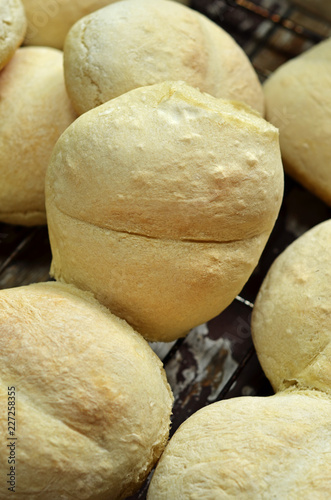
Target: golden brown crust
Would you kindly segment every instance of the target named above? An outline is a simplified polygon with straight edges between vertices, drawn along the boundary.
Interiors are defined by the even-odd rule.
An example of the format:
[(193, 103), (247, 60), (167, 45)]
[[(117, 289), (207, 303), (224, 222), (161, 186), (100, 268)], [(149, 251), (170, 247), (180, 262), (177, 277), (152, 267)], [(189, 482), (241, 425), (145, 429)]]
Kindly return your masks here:
[(80, 114), (124, 93), (135, 88), (162, 82), (166, 80), (182, 80), (195, 87), (214, 96), (244, 101), (262, 113), (264, 108), (262, 90), (256, 75), (246, 55), (230, 36), (218, 26), (197, 12), (171, 1), (161, 0), (143, 0), (138, 2), (127, 0), (115, 3), (84, 18), (71, 29), (66, 40), (64, 51), (64, 62), (66, 85), (76, 111)]
[(256, 113), (241, 104), (215, 99), (182, 83), (168, 82), (131, 91), (81, 116), (62, 136), (54, 150), (46, 180), (48, 223), (53, 255), (52, 272), (56, 278), (90, 290), (115, 313), (126, 319), (150, 340), (171, 340), (185, 334), (192, 327), (216, 315), (232, 301), (254, 269), (275, 221), (281, 201), (283, 188), (283, 173), (279, 151), (277, 131)]
[[(16, 468), (19, 478), (16, 483), (16, 496), (20, 499), (39, 500), (57, 500), (61, 498), (79, 498), (83, 500), (100, 500), (125, 498), (139, 487), (165, 446), (169, 430), (172, 396), (160, 361), (145, 341), (124, 322), (112, 315), (88, 294), (67, 285), (48, 283), (7, 290), (0, 292), (0, 376), (2, 383), (0, 390), (1, 408), (5, 407), (8, 386), (15, 386), (17, 395), (17, 445)], [(0, 418), (0, 433), (2, 441), (6, 440), (7, 418)], [(7, 458), (3, 452), (0, 456), (1, 471), (7, 470)], [(0, 486), (0, 497), (6, 498), (7, 486), (3, 481)]]
[(63, 75), (63, 56), (61, 52), (51, 48), (19, 48), (10, 62), (0, 74), (0, 173), (1, 181), (0, 204), (0, 220), (7, 223), (27, 225), (46, 224), (44, 185), (46, 168), (54, 146), (61, 133), (72, 123), (76, 116), (73, 110), (66, 92)]
[(21, 0), (0, 0), (0, 72), (13, 56), (16, 50), (21, 44), (25, 35), (27, 24), (25, 13)]

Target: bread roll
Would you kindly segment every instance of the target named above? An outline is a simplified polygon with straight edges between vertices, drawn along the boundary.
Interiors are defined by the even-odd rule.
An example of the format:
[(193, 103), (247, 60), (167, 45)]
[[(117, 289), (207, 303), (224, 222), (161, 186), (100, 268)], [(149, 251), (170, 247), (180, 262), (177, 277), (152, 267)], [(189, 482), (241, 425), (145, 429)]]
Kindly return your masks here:
[[(138, 489), (164, 448), (169, 430), (172, 396), (161, 362), (141, 336), (137, 334), (124, 322), (112, 315), (89, 295), (72, 287), (53, 283), (47, 283), (0, 291), (0, 376), (3, 383), (0, 390), (0, 403), (2, 410), (0, 421), (0, 437), (4, 447), (0, 457), (0, 469), (3, 474), (10, 473), (6, 448), (13, 436), (8, 436), (7, 407), (7, 387), (14, 387), (16, 394), (16, 454), (15, 459), (16, 483), (15, 498), (22, 500), (53, 500), (77, 498), (84, 500), (122, 499)], [(0, 482), (0, 498), (9, 498), (7, 479)]]
[(276, 260), (271, 267), (257, 297), (252, 318), (252, 334), (257, 353), (262, 367), (275, 390), (282, 390), (291, 386), (321, 390), (331, 394), (331, 329), (330, 325), (331, 309), (331, 296), (330, 292), (331, 274), (330, 250), (331, 246), (331, 220), (319, 224), (307, 232), (288, 247)]
[(161, 458), (151, 481), (147, 499), (156, 500), (233, 499), (249, 500), (294, 499), (310, 498), (320, 500), (331, 497), (331, 369), (331, 332), (330, 327), (331, 305), (330, 293), (331, 271), (330, 255), (331, 237), (331, 220), (319, 225), (295, 241), (273, 264), (262, 286), (254, 306), (252, 324), (253, 338), (262, 367), (278, 394), (266, 398), (242, 397), (212, 404), (200, 410), (182, 424), (172, 438)]
[(7, 64), (14, 54), (16, 50), (23, 41), (27, 27), (27, 22), (23, 6), (21, 0), (0, 0), (0, 71)]
[[(22, 0), (25, 8), (28, 21), (28, 28), (25, 40), (25, 45), (37, 45), (53, 47), (59, 49), (63, 49), (65, 38), (71, 27), (81, 18), (99, 9), (117, 1), (118, 0)], [(189, 3), (184, 0), (176, 0), (182, 3)]]
[(264, 90), (266, 102), (266, 116), (280, 131), (280, 143), (285, 169), (289, 174), (304, 186), (331, 206), (331, 143), (330, 139), (331, 121), (330, 109), (331, 105), (330, 67), (331, 61), (331, 38), (281, 66), (267, 81), (264, 86)]
[(44, 185), (46, 168), (53, 148), (60, 135), (72, 122), (76, 117), (66, 93), (63, 75), (63, 54), (53, 48), (19, 48), (10, 62), (3, 70), (0, 75), (0, 176), (1, 180), (0, 203), (0, 221), (14, 224), (33, 225), (46, 224)]
[(117, 0), (22, 0), (25, 8), (28, 21), (28, 28), (25, 40), (25, 45), (37, 45), (53, 47), (59, 49), (63, 49), (65, 38), (72, 25), (81, 18), (94, 11), (112, 3)]
[(76, 23), (69, 33), (64, 48), (64, 62), (66, 85), (76, 111), (80, 114), (124, 93), (132, 89), (169, 80), (182, 80), (195, 87), (214, 96), (244, 101), (263, 114), (263, 93), (256, 75), (247, 57), (242, 50), (230, 36), (218, 26), (202, 15), (182, 5), (164, 0), (123, 0), (93, 13)]
[(47, 174), (47, 216), (53, 259), (51, 272), (55, 278), (93, 292), (99, 300), (150, 340), (170, 341), (183, 335), (191, 328), (217, 315), (232, 301), (241, 289), (256, 265), (277, 217), (283, 192), (283, 173), (276, 129), (244, 105), (214, 98), (182, 83), (165, 82), (131, 91), (81, 116), (62, 136), (55, 147)]
[(147, 497), (148, 500), (230, 500), (310, 499), (325, 500), (331, 497), (331, 427), (330, 423), (331, 407), (331, 398), (313, 391), (293, 392), (263, 398), (253, 397), (241, 397), (212, 404), (200, 410), (188, 419), (175, 433), (162, 456), (153, 476)]

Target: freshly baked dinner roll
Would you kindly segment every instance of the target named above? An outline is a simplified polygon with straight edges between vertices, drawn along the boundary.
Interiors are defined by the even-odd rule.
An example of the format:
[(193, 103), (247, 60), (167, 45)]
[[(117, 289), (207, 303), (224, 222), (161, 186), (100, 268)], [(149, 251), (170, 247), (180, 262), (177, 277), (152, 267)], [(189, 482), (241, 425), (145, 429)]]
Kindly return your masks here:
[(264, 86), (264, 90), (266, 101), (266, 118), (280, 129), (280, 143), (285, 169), (288, 173), (304, 186), (331, 206), (331, 143), (330, 139), (331, 117), (329, 110), (331, 106), (330, 68), (331, 62), (331, 38), (281, 66), (267, 81)]
[(0, 0), (0, 70), (7, 64), (14, 54), (16, 50), (22, 42), (27, 28), (27, 22), (23, 6), (21, 0)]
[(50, 48), (19, 48), (12, 59), (3, 70), (0, 75), (0, 176), (1, 180), (0, 201), (0, 221), (14, 224), (33, 225), (46, 223), (44, 191), (45, 173), (53, 147), (61, 134), (72, 122), (76, 116), (66, 93), (63, 75), (63, 56), (61, 52)]
[[(123, 321), (112, 315), (91, 296), (72, 287), (53, 283), (47, 283), (0, 291), (0, 375), (3, 382), (0, 389), (0, 402), (2, 410), (0, 420), (0, 435), (4, 448), (0, 456), (0, 471), (10, 473), (8, 458), (10, 452), (9, 443), (14, 443), (16, 482), (15, 497), (24, 500), (55, 500), (76, 498), (82, 500), (113, 500), (125, 498), (139, 488), (163, 450), (168, 436), (172, 403), (172, 396), (161, 362), (141, 336), (136, 333)], [(9, 426), (7, 419), (8, 400), (11, 408), (15, 406), (16, 426)], [(7, 478), (0, 482), (0, 498), (9, 498)], [(14, 435), (7, 434), (9, 427), (15, 427)]]
[(271, 267), (257, 297), (252, 318), (252, 334), (257, 353), (263, 369), (275, 390), (282, 390), (291, 386), (322, 390), (331, 394), (331, 296), (330, 292), (331, 274), (330, 250), (331, 246), (331, 220), (320, 224), (307, 232), (288, 247), (276, 260)]
[(308, 499), (323, 500), (331, 497), (331, 427), (330, 423), (331, 398), (314, 391), (293, 392), (262, 398), (254, 397), (241, 397), (212, 404), (200, 410), (183, 423), (172, 438), (160, 460), (152, 479), (147, 498), (151, 500), (199, 500), (232, 500)]
[(263, 92), (254, 70), (247, 57), (242, 50), (230, 36), (218, 26), (201, 14), (175, 2), (163, 0), (123, 0), (91, 14), (78, 22), (70, 31), (66, 40), (64, 51), (64, 64), (66, 85), (76, 111), (80, 114), (132, 89), (169, 80), (181, 80), (214, 96), (244, 101), (262, 113), (263, 109)]
[[(22, 0), (25, 8), (28, 21), (28, 28), (25, 40), (25, 45), (35, 45), (50, 46), (55, 48), (62, 49), (64, 44), (65, 38), (68, 32), (74, 23), (86, 15), (110, 4), (117, 0)], [(188, 3), (188, 1), (182, 0), (176, 0), (182, 3)]]
[(22, 0), (24, 5), (28, 21), (28, 27), (25, 40), (25, 45), (37, 45), (53, 47), (59, 49), (63, 48), (65, 38), (72, 25), (78, 20), (96, 10), (108, 5), (117, 0)]
[(66, 130), (55, 147), (47, 174), (47, 215), (53, 258), (51, 273), (57, 279), (91, 291), (115, 314), (125, 319), (148, 339), (168, 341), (183, 335), (191, 328), (215, 316), (227, 306), (241, 289), (256, 265), (277, 217), (283, 192), (283, 172), (280, 156), (277, 130), (249, 108), (239, 103), (214, 98), (182, 83), (165, 82), (131, 91), (83, 115)]

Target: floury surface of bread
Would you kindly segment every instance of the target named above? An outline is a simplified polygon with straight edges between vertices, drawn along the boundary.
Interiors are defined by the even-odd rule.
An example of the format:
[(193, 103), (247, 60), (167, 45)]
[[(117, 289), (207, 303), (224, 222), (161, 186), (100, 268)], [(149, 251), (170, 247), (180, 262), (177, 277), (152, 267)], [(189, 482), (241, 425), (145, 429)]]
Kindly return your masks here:
[(0, 175), (1, 180), (0, 203), (0, 221), (12, 224), (32, 226), (46, 223), (44, 186), (46, 169), (54, 146), (60, 135), (74, 120), (76, 116), (66, 92), (63, 74), (63, 54), (55, 49), (40, 47), (25, 47), (18, 49), (12, 59), (0, 73)]
[(256, 300), (252, 318), (252, 334), (257, 353), (263, 369), (276, 391), (289, 387), (316, 389), (331, 394), (331, 260), (330, 256), (331, 240), (331, 219), (316, 226), (304, 234), (288, 247), (276, 260), (271, 267), (263, 283)]
[(155, 470), (147, 496), (147, 500), (171, 500), (176, 497), (185, 500), (226, 500), (230, 499), (255, 500), (299, 500), (303, 499), (326, 500), (331, 497), (331, 325), (331, 297), (330, 293), (331, 273), (330, 251), (331, 245), (331, 221), (329, 220), (308, 231), (285, 250), (272, 265), (255, 302), (252, 321), (253, 340), (263, 369), (278, 393), (269, 397), (241, 397), (212, 404), (198, 411), (180, 426), (170, 441)]
[(327, 395), (313, 391), (289, 391), (268, 397), (241, 397), (212, 404), (198, 411), (180, 426), (172, 438), (161, 458), (154, 473), (147, 496), (148, 500), (226, 500), (230, 499), (237, 500), (300, 500), (304, 499), (325, 500), (331, 498), (331, 399)]
[(149, 340), (169, 341), (184, 335), (193, 327), (219, 314), (237, 295), (255, 267), (277, 217), (283, 193), (283, 173), (278, 142), (278, 131), (256, 112), (241, 104), (214, 98), (180, 82), (167, 82), (157, 85), (136, 89), (83, 115), (64, 133), (54, 149), (46, 179), (47, 215), (53, 258), (51, 273), (59, 280), (72, 283), (91, 292), (115, 314), (125, 319)]
[(0, 0), (0, 71), (7, 64), (14, 54), (16, 50), (23, 41), (27, 27), (27, 22), (24, 9), (21, 0)]
[(62, 50), (67, 33), (75, 22), (94, 11), (112, 3), (117, 0), (26, 0), (22, 0), (24, 5), (28, 22), (28, 27), (24, 43), (27, 45), (40, 46), (50, 46)]
[[(116, 0), (22, 0), (24, 5), (28, 21), (28, 28), (24, 42), (26, 45), (49, 46), (59, 49), (63, 49), (64, 42), (67, 34), (71, 27), (81, 18), (97, 10), (115, 2)], [(188, 3), (183, 0), (180, 3)]]
[[(45, 283), (0, 291), (0, 377), (2, 381), (0, 388), (0, 406), (2, 410), (0, 421), (0, 441), (7, 444), (8, 428), (7, 415), (4, 410), (8, 402), (7, 386), (16, 388), (17, 437), (16, 462), (17, 482), (14, 497), (20, 500), (53, 500), (78, 498), (82, 500), (112, 500), (125, 498), (138, 489), (163, 450), (168, 437), (173, 398), (161, 362), (144, 339), (130, 328), (127, 323), (115, 317), (90, 295), (71, 286), (54, 283)], [(0, 500), (7, 500), (12, 493), (7, 491), (6, 474), (9, 470), (5, 448), (0, 453), (0, 469), (1, 473)]]
[(285, 171), (331, 207), (331, 84), (331, 39), (328, 39), (308, 51), (280, 66), (266, 82), (264, 88), (266, 107), (266, 118), (280, 130), (280, 144)]
[(236, 42), (220, 27), (196, 11), (172, 1), (160, 0), (122, 0), (91, 14), (75, 24), (68, 34), (64, 49), (64, 63), (66, 86), (76, 111), (81, 114), (107, 101), (135, 88), (158, 83), (168, 80), (183, 80), (188, 84), (214, 96), (242, 101), (250, 105), (262, 114), (264, 110), (264, 101), (262, 89), (255, 72), (246, 55)]

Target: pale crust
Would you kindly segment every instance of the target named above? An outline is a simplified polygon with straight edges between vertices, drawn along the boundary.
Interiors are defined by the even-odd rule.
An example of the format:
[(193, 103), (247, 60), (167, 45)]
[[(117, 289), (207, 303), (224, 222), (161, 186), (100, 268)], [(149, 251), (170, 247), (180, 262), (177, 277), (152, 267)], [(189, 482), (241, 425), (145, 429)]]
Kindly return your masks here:
[[(17, 431), (16, 465), (17, 477), (15, 498), (22, 500), (53, 500), (77, 498), (81, 500), (113, 500), (125, 498), (138, 489), (164, 448), (168, 436), (173, 398), (160, 361), (142, 337), (136, 333), (123, 321), (112, 315), (88, 294), (67, 285), (48, 283), (0, 291), (0, 377), (2, 381), (0, 388), (1, 409), (7, 406), (7, 386), (16, 388)], [(7, 418), (3, 412), (0, 422), (0, 434), (2, 442), (7, 442)], [(0, 453), (0, 471), (8, 470), (7, 454)], [(7, 483), (3, 480), (0, 485), (0, 498), (8, 498)]]
[[(22, 0), (24, 5), (28, 22), (28, 27), (25, 39), (24, 41), (25, 45), (49, 46), (59, 49), (63, 49), (66, 36), (71, 27), (81, 18), (97, 10), (115, 2), (116, 0)], [(188, 0), (176, 0), (182, 3), (188, 3)]]
[(24, 44), (29, 45), (49, 46), (59, 49), (63, 49), (65, 38), (69, 30), (78, 20), (96, 10), (106, 6), (117, 0), (22, 0), (24, 5), (28, 22), (28, 27)]
[(276, 260), (271, 267), (257, 297), (252, 318), (252, 334), (257, 353), (263, 369), (276, 391), (292, 386), (303, 388), (317, 389), (331, 394), (331, 326), (330, 322), (331, 312), (331, 296), (330, 292), (331, 272), (330, 250), (331, 246), (331, 219), (311, 229), (289, 246)]
[(34, 225), (46, 224), (44, 185), (46, 168), (54, 146), (61, 133), (73, 122), (76, 116), (66, 92), (63, 75), (63, 56), (61, 52), (50, 48), (19, 48), (12, 59), (0, 74), (0, 173), (1, 180), (0, 203), (0, 221), (13, 224)]
[(264, 109), (262, 88), (252, 66), (243, 51), (227, 33), (208, 19), (197, 12), (177, 3), (164, 0), (124, 0), (93, 13), (78, 22), (69, 32), (64, 49), (64, 62), (66, 85), (76, 111), (80, 114), (124, 93), (132, 89), (161, 82), (167, 80), (182, 80), (195, 87), (214, 96), (244, 101), (262, 113)]
[(16, 50), (21, 44), (25, 35), (27, 27), (27, 22), (23, 6), (21, 0), (0, 0), (0, 72), (13, 56)]
[(210, 319), (226, 308), (240, 291), (257, 263), (270, 233), (263, 233), (251, 239), (228, 243), (190, 242), (159, 238), (152, 238), (104, 229), (78, 220), (66, 215), (49, 201), (47, 212), (49, 230), (53, 256), (51, 273), (58, 280), (74, 284), (79, 287), (90, 291), (115, 314), (125, 319), (149, 340), (160, 341), (170, 341), (186, 334), (192, 328)]
[(183, 423), (172, 438), (160, 460), (152, 479), (147, 498), (151, 500), (230, 500), (263, 500), (278, 499), (300, 500), (304, 498), (318, 500), (325, 500), (331, 496), (331, 398), (316, 392), (303, 391), (297, 393), (293, 391), (265, 398), (243, 397), (215, 403), (200, 410)]
[(323, 500), (331, 496), (331, 364), (331, 331), (330, 327), (331, 307), (330, 289), (331, 277), (330, 249), (331, 245), (331, 221), (327, 221), (312, 229), (289, 246), (273, 264), (260, 290), (253, 309), (252, 328), (253, 340), (263, 369), (278, 394), (267, 398), (245, 397), (215, 403), (199, 411), (182, 424), (169, 443), (158, 464), (148, 492), (147, 500), (171, 500), (176, 497), (185, 500), (227, 500), (231, 499), (254, 500), (284, 499), (297, 500), (304, 498)]
[(331, 53), (331, 40), (326, 40), (298, 57), (281, 66), (267, 81), (264, 86), (264, 91), (266, 102), (266, 118), (280, 129), (280, 143), (285, 170), (294, 178), (326, 203), (331, 206), (331, 144), (330, 140), (331, 118), (331, 79), (330, 75)]
[(56, 278), (90, 290), (114, 313), (126, 319), (149, 340), (173, 340), (198, 324), (218, 314), (234, 299), (255, 267), (278, 214), (283, 190), (283, 175), (276, 129), (262, 119), (258, 114), (240, 104), (215, 99), (184, 84), (170, 82), (134, 90), (83, 115), (64, 133), (54, 149), (46, 180), (48, 225), (53, 254), (52, 273)]

